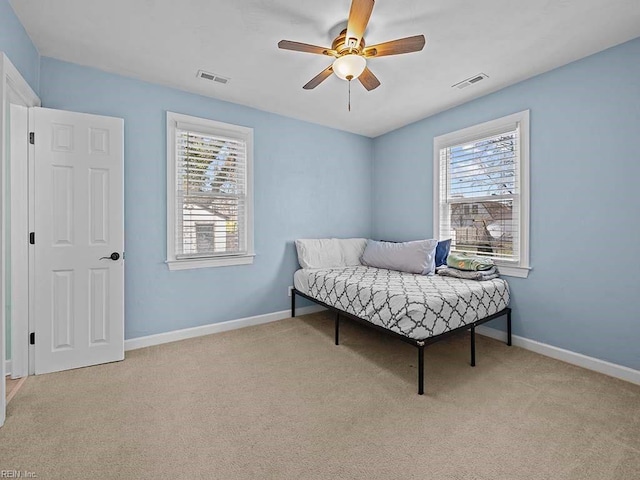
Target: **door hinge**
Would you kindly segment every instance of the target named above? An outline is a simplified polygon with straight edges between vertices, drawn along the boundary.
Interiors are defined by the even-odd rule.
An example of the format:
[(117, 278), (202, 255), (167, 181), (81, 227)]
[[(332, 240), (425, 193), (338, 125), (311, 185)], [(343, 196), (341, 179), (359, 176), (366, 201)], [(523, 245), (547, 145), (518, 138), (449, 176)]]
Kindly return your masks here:
[(29, 237), (29, 242), (31, 245), (35, 245), (35, 232), (30, 232)]
[(30, 132), (29, 135), (29, 143), (33, 145), (35, 144), (35, 132)]
[(35, 345), (35, 332), (31, 332), (30, 335), (30, 345)]

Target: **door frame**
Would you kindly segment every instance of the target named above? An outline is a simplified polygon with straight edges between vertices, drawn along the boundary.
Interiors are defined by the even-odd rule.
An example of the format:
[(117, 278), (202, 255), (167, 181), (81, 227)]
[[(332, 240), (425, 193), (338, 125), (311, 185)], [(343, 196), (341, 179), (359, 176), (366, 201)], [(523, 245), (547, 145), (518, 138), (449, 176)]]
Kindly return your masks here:
[(7, 365), (7, 376), (10, 372), (12, 379), (28, 376), (28, 354), (23, 345), (28, 336), (29, 321), (28, 302), (28, 271), (29, 245), (27, 241), (29, 229), (27, 204), (28, 200), (27, 189), (23, 188), (28, 182), (28, 165), (29, 155), (27, 138), (29, 133), (28, 116), (28, 108), (12, 98), (8, 106), (10, 113), (8, 130), (10, 134), (7, 144), (9, 153), (7, 178), (9, 186), (5, 196), (9, 198), (5, 213), (9, 212), (6, 222), (8, 233), (6, 250), (7, 262), (7, 275), (5, 280), (9, 282), (5, 293), (7, 294), (6, 323), (11, 325), (11, 337), (8, 342), (11, 346), (11, 363)]
[[(6, 192), (5, 185), (7, 181), (6, 175), (8, 162), (7, 153), (7, 144), (10, 140), (6, 135), (6, 120), (8, 116), (11, 102), (21, 104), (27, 107), (40, 106), (40, 99), (12, 63), (4, 52), (0, 52), (0, 381), (0, 426), (4, 424), (6, 405), (5, 379), (6, 369), (6, 320), (5, 316), (7, 304), (5, 291), (6, 287), (6, 237), (8, 225), (5, 210), (6, 205), (5, 198)], [(17, 339), (12, 324), (12, 371), (13, 369), (13, 356), (18, 359), (17, 366), (23, 373), (28, 367), (28, 359), (29, 351), (27, 339)], [(28, 262), (23, 259), (12, 259), (12, 266), (19, 265), (26, 270), (28, 279)], [(28, 310), (28, 296), (21, 293), (19, 301)], [(18, 192), (28, 195), (28, 184), (25, 180)], [(25, 326), (23, 321), (18, 326), (18, 330), (22, 332)], [(26, 320), (26, 331), (30, 328)], [(16, 211), (15, 215), (20, 215), (21, 211)], [(26, 205), (21, 206), (26, 210)], [(18, 291), (23, 292), (22, 287)]]

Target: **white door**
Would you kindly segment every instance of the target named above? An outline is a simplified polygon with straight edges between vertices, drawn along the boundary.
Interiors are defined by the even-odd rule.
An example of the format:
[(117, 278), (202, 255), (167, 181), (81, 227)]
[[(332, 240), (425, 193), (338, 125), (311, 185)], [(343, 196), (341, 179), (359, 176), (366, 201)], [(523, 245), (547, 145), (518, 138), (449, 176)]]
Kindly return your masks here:
[(124, 267), (123, 256), (124, 238), (123, 215), (123, 119), (33, 107), (35, 139), (34, 223), (35, 273), (34, 291), (35, 339), (35, 373), (39, 374), (122, 360), (124, 356)]

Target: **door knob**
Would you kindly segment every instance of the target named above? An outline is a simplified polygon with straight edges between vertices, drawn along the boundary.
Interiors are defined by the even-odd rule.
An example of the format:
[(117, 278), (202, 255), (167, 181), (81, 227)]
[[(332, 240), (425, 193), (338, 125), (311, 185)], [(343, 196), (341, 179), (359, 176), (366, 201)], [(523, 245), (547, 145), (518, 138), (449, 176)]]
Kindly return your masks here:
[(115, 261), (116, 261), (120, 258), (120, 254), (116, 252), (114, 252), (109, 256), (101, 257), (100, 260), (105, 259), (109, 259)]

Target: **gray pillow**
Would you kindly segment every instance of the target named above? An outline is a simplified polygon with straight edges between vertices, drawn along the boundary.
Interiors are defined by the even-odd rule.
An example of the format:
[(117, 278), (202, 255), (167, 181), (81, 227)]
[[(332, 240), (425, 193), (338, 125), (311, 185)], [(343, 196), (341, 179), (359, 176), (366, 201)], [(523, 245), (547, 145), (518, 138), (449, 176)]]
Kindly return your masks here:
[(368, 240), (365, 250), (361, 259), (363, 265), (424, 275), (433, 274), (435, 271), (435, 251), (438, 241), (434, 239), (423, 240), (399, 243), (387, 242), (381, 242), (372, 240)]

